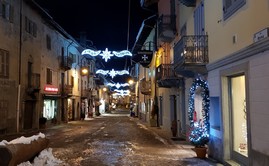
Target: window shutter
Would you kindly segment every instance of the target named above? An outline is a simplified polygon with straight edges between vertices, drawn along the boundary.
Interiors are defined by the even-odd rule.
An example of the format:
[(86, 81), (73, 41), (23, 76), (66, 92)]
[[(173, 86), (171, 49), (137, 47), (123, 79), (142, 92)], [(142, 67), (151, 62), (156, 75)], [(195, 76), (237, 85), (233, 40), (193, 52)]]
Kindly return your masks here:
[(204, 17), (204, 1), (201, 1), (200, 5), (198, 6), (194, 12), (194, 27), (195, 35), (205, 35), (205, 25), (204, 20), (205, 22)]
[(14, 21), (14, 6), (10, 6), (9, 10), (10, 8), (10, 12), (8, 13), (10, 13), (9, 20), (12, 24)]
[(3, 14), (3, 5), (1, 1), (0, 3), (0, 16), (4, 15)]

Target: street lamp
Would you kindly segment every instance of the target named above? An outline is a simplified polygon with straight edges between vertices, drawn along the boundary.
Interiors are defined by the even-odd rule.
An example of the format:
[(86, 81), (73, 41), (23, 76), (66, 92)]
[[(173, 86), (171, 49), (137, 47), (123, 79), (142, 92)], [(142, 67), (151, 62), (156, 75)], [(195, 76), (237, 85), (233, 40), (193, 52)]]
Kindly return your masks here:
[(86, 76), (87, 75), (89, 71), (87, 67), (82, 67), (81, 70), (81, 74), (82, 76)]
[(127, 82), (131, 85), (135, 84), (134, 83), (134, 80), (132, 79), (131, 79)]

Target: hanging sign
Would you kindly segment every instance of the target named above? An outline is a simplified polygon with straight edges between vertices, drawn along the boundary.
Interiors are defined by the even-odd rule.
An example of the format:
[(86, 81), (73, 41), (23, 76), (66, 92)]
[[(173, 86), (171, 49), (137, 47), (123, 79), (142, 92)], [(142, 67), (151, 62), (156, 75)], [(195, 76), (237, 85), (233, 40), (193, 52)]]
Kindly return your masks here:
[(153, 55), (153, 51), (145, 50), (140, 50), (140, 52), (139, 50), (133, 59), (135, 61), (139, 63), (144, 67), (149, 67), (150, 64), (152, 60)]

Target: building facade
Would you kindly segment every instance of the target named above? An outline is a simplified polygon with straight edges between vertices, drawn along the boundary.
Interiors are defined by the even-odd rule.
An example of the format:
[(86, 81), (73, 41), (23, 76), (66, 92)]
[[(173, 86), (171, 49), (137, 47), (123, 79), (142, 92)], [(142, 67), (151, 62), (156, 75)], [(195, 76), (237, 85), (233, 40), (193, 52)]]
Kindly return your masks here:
[[(0, 1), (1, 5), (0, 10), (0, 37), (2, 42), (0, 42), (0, 83), (0, 87), (1, 91), (0, 96), (0, 129), (1, 133), (12, 133), (30, 129), (34, 129), (39, 128), (39, 119), (45, 116), (48, 125), (80, 119), (81, 113), (87, 111), (92, 105), (92, 98), (91, 91), (96, 87), (93, 78), (95, 67), (95, 60), (86, 58), (80, 55), (84, 48), (71, 36), (53, 20), (53, 18), (36, 3), (30, 0), (24, 0), (18, 1), (13, 0), (9, 1)], [(82, 67), (87, 67), (90, 74), (84, 75), (81, 72)]]
[[(156, 81), (152, 84), (157, 84), (158, 112), (158, 120), (161, 128), (168, 131), (172, 121), (176, 120), (177, 137), (185, 136), (188, 140), (188, 133), (191, 121), (196, 120), (200, 122), (203, 118), (202, 114), (205, 108), (203, 104), (204, 98), (201, 92), (206, 88), (202, 85), (192, 91), (195, 80), (199, 79), (207, 83), (210, 103), (209, 111), (210, 139), (208, 146), (208, 156), (225, 164), (254, 165), (268, 165), (269, 160), (268, 139), (269, 135), (266, 128), (262, 127), (267, 124), (268, 113), (267, 108), (267, 78), (268, 40), (268, 23), (266, 19), (269, 13), (268, 6), (268, 1), (264, 0), (257, 2), (246, 0), (231, 1), (227, 0), (220, 1), (204, 0), (179, 0), (163, 1), (163, 0), (141, 1), (141, 6), (152, 9), (152, 5), (158, 6), (156, 22), (151, 30), (155, 34), (157, 46), (153, 51), (154, 58), (151, 63), (153, 73), (156, 73)], [(132, 51), (140, 50), (145, 43), (150, 33), (146, 33), (147, 29), (142, 26)], [(193, 94), (195, 115), (190, 116), (189, 112), (191, 108), (190, 98)], [(179, 81), (176, 87), (170, 86), (168, 75), (170, 80)], [(173, 14), (175, 18), (176, 30), (173, 31)], [(169, 20), (164, 20), (165, 15), (170, 15)], [(152, 100), (154, 94), (150, 93)], [(171, 65), (171, 71), (167, 66)]]

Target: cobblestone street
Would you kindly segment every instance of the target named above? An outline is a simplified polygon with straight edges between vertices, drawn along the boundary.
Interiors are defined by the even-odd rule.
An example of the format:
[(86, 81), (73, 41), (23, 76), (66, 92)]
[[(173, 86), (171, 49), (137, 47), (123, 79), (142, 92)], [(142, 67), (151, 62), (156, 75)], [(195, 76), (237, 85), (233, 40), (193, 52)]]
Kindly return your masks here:
[(72, 166), (76, 165), (95, 166), (125, 166), (129, 165), (136, 166), (166, 166), (197, 165), (201, 166), (216, 165), (209, 160), (208, 159), (204, 160), (196, 158), (194, 153), (191, 149), (192, 146), (183, 141), (176, 143), (172, 141), (161, 132), (162, 130), (155, 127), (149, 127), (141, 122), (138, 118), (132, 118), (128, 116), (128, 112), (120, 111), (120, 110), (111, 114), (106, 114), (95, 118), (82, 121), (74, 121), (67, 124), (51, 127), (44, 132), (50, 140), (50, 146), (53, 150), (54, 156), (65, 163), (61, 165), (68, 165)]

